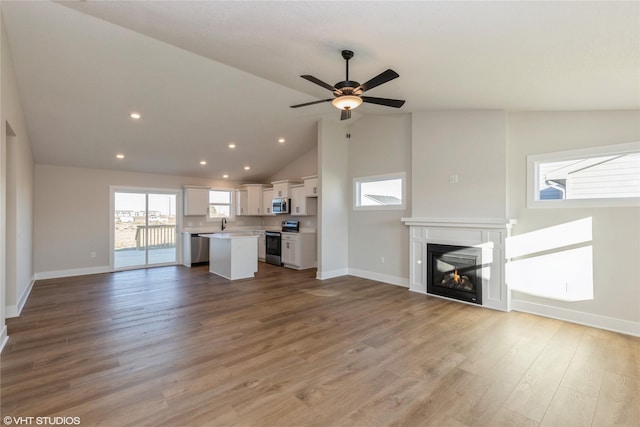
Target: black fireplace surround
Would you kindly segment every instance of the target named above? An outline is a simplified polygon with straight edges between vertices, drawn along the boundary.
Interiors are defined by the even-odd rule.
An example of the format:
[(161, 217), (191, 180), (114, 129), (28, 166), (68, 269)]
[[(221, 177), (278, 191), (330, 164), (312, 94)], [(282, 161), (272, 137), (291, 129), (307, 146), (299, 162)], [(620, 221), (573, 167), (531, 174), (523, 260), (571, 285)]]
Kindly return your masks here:
[(481, 258), (482, 254), (481, 248), (437, 244), (427, 244), (427, 293), (455, 299), (481, 305), (482, 301), (482, 279), (481, 272), (482, 262)]

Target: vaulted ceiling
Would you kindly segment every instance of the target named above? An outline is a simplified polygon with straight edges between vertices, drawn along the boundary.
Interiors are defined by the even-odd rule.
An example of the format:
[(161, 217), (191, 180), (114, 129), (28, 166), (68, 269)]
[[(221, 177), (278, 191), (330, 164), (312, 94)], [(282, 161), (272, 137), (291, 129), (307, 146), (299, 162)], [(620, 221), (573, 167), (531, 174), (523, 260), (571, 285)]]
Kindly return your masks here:
[[(332, 84), (344, 79), (344, 63), (339, 51), (349, 49), (356, 53), (350, 64), (350, 79), (363, 82), (390, 67), (401, 77), (368, 92), (371, 96), (407, 99), (401, 110), (366, 103), (353, 112), (353, 121), (365, 115), (398, 114), (437, 109), (570, 110), (640, 109), (640, 2), (500, 2), (300, 1), (296, 2), (244, 1), (2, 1), (2, 12), (36, 163), (220, 178), (224, 174), (237, 181), (260, 181), (316, 145), (316, 122), (322, 118), (339, 122), (339, 113), (329, 102), (292, 110), (290, 105), (332, 97), (330, 92), (299, 77), (306, 73)], [(138, 121), (128, 117), (133, 110), (143, 115)]]

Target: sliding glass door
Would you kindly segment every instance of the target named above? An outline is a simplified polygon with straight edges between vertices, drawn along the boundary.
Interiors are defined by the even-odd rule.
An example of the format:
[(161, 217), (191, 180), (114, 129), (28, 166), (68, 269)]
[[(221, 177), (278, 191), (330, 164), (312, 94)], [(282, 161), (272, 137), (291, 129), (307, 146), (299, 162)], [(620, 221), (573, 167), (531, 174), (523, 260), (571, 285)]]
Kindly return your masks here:
[(112, 189), (112, 264), (113, 270), (131, 269), (159, 265), (169, 265), (177, 263), (177, 203), (179, 192), (175, 191), (148, 191), (137, 189)]

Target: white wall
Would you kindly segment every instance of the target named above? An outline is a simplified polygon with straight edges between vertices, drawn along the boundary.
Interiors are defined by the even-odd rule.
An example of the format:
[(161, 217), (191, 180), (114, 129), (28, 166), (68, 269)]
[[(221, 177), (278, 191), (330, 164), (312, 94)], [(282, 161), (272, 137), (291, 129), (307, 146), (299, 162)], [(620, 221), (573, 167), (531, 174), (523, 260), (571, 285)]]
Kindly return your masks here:
[[(435, 111), (415, 113), (412, 116), (412, 168), (413, 172), (412, 217), (449, 218), (506, 218), (506, 120), (504, 111), (474, 110), (472, 111)], [(458, 175), (458, 183), (449, 184), (450, 175)]]
[(349, 207), (348, 156), (348, 144), (345, 136), (346, 132), (343, 125), (335, 124), (323, 119), (318, 126), (318, 173), (321, 183), (318, 204), (318, 263), (317, 278), (324, 279), (347, 274), (349, 265), (348, 254)]
[(33, 177), (34, 165), (30, 142), (21, 103), (11, 54), (3, 25), (1, 40), (1, 66), (2, 70), (0, 119), (2, 123), (1, 137), (4, 166), (2, 171), (4, 175), (5, 191), (3, 195), (5, 210), (2, 221), (6, 228), (4, 233), (5, 243), (2, 249), (5, 266), (3, 270), (5, 287), (4, 304), (5, 311), (3, 315), (9, 317), (17, 316), (25, 302), (33, 282), (33, 190), (34, 186)]
[[(35, 200), (34, 243), (35, 273), (42, 277), (55, 276), (55, 272), (73, 273), (73, 271), (104, 271), (109, 267), (110, 199), (110, 185), (152, 188), (180, 188), (184, 185), (197, 185), (224, 188), (236, 188), (238, 183), (196, 178), (105, 170), (39, 165), (35, 169)], [(206, 217), (185, 217), (184, 223), (195, 220), (194, 226), (199, 226)], [(96, 252), (96, 257), (91, 259), (90, 252)]]
[(408, 286), (409, 244), (409, 231), (401, 221), (401, 217), (407, 217), (411, 211), (411, 203), (409, 199), (405, 210), (357, 211), (353, 209), (353, 178), (400, 172), (406, 172), (406, 198), (410, 198), (411, 190), (411, 114), (383, 116), (365, 116), (348, 128), (351, 138), (347, 140), (349, 165), (349, 174), (346, 189), (349, 194), (349, 274), (404, 286)]
[(300, 180), (302, 177), (307, 176), (316, 175), (318, 170), (318, 151), (316, 147), (301, 156), (294, 161), (290, 163), (285, 167), (279, 170), (265, 182), (268, 184), (275, 181), (282, 180)]
[[(0, 195), (0, 253), (5, 253), (6, 241), (6, 140), (6, 125), (1, 105), (2, 103), (0, 98)], [(6, 322), (6, 300), (5, 296), (6, 292), (6, 256), (0, 255), (0, 353), (8, 340)], [(3, 17), (0, 14), (0, 42), (1, 50), (6, 44), (6, 38), (3, 21)], [(0, 65), (0, 87), (2, 82), (2, 68)]]
[[(508, 118), (508, 212), (519, 221), (512, 231), (515, 236), (585, 218), (592, 218), (593, 284), (593, 300), (566, 302), (514, 292), (513, 303), (515, 308), (624, 331), (635, 330), (640, 335), (640, 238), (640, 207), (547, 209), (526, 207), (526, 156), (536, 154), (635, 141), (640, 140), (640, 111), (597, 111), (593, 112), (561, 112), (509, 113)], [(512, 277), (511, 281), (517, 281), (518, 277)]]

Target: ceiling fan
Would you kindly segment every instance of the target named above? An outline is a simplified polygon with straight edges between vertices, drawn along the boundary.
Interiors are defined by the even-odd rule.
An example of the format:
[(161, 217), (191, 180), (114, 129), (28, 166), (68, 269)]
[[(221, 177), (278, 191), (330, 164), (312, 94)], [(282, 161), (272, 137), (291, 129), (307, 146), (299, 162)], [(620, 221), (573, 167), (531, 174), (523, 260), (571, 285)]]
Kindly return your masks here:
[(334, 98), (325, 99), (291, 106), (291, 108), (296, 108), (331, 101), (334, 106), (341, 110), (341, 120), (351, 119), (351, 110), (365, 102), (397, 108), (400, 108), (406, 102), (403, 100), (362, 96), (364, 92), (399, 77), (395, 71), (388, 69), (363, 84), (349, 80), (349, 61), (355, 54), (349, 50), (342, 50), (342, 56), (346, 62), (346, 77), (344, 81), (339, 82), (332, 86), (310, 75), (302, 75), (301, 77), (309, 81), (325, 88), (333, 92)]

